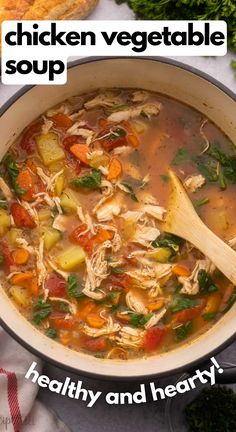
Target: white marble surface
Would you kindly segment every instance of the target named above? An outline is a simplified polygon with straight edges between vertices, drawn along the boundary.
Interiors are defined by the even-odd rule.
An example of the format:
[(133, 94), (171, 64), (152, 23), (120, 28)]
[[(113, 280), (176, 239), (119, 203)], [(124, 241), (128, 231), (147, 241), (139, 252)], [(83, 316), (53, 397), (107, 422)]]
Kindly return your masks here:
[[(49, 407), (55, 410), (60, 417), (66, 422), (73, 432), (152, 432), (167, 432), (167, 426), (164, 419), (164, 414), (165, 402), (150, 402), (146, 404), (125, 406), (108, 406), (102, 398), (93, 408), (87, 408), (84, 402), (69, 399), (65, 397), (51, 393), (45, 390), (40, 390), (40, 399)], [(195, 67), (213, 76), (231, 89), (236, 92), (236, 80), (229, 66), (233, 54), (228, 54), (227, 56), (219, 58), (186, 57), (176, 58), (179, 60)], [(85, 388), (90, 389), (99, 390), (106, 394), (109, 391), (134, 391), (138, 388), (134, 383), (126, 384), (118, 383), (100, 382), (69, 374), (48, 364), (45, 367), (45, 372), (51, 379), (55, 378), (62, 382), (66, 376), (70, 376), (73, 381), (81, 379)], [(96, 10), (90, 15), (89, 19), (133, 19), (133, 14), (126, 5), (118, 6), (111, 0), (101, 0)], [(6, 86), (0, 85), (0, 107), (13, 94), (14, 94), (20, 86)], [(236, 342), (216, 358), (220, 360), (235, 362), (236, 354)], [(163, 379), (157, 380), (159, 386), (163, 387), (176, 381), (176, 376)], [(183, 430), (174, 432), (184, 432), (184, 428)], [(44, 432), (53, 432), (51, 431), (41, 431)]]

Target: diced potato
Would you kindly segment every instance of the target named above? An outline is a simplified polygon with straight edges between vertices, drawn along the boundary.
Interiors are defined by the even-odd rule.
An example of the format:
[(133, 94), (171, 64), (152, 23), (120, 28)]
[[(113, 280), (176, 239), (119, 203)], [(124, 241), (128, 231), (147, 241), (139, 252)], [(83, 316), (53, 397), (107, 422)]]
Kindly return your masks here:
[(45, 166), (47, 166), (55, 162), (61, 161), (65, 158), (65, 154), (62, 148), (61, 147), (60, 148), (58, 135), (52, 132), (48, 132), (50, 133), (40, 135), (36, 138), (37, 148), (40, 156)]
[(54, 162), (49, 165), (48, 168), (51, 173), (55, 173), (61, 171), (64, 167), (64, 162), (62, 161), (57, 161), (59, 162)]
[(0, 209), (0, 236), (2, 236), (6, 233), (8, 229), (11, 225), (11, 221), (10, 216), (7, 211), (8, 210)]
[(105, 167), (109, 165), (109, 161), (110, 161), (109, 157), (105, 154), (101, 155), (96, 155), (92, 156), (89, 163), (91, 167), (95, 168), (99, 168), (97, 167), (101, 166)]
[(161, 247), (163, 248), (158, 248), (152, 253), (152, 257), (157, 261), (161, 263), (165, 263), (168, 262), (169, 258), (171, 257), (172, 253), (171, 249), (167, 247)]
[(38, 210), (38, 217), (40, 222), (44, 222), (48, 220), (52, 217), (51, 210), (48, 208), (43, 208)]
[(68, 271), (72, 271), (77, 269), (85, 260), (85, 253), (83, 249), (79, 246), (75, 245), (67, 247), (63, 252), (61, 252), (57, 257), (57, 261), (62, 270)]
[(79, 200), (75, 192), (68, 188), (66, 188), (63, 192), (61, 196), (61, 207), (66, 210), (69, 210), (75, 213), (77, 208), (80, 204)]
[(16, 246), (17, 244), (16, 240), (17, 238), (22, 236), (22, 230), (17, 228), (11, 228), (9, 232), (8, 236), (11, 246)]
[(45, 228), (44, 233), (44, 243), (45, 249), (49, 251), (50, 250), (60, 241), (62, 237), (60, 231), (57, 230), (49, 227), (50, 228)]
[(26, 288), (25, 288), (18, 286), (12, 286), (9, 290), (9, 291), (13, 298), (16, 303), (21, 307), (26, 308), (30, 305), (31, 301), (31, 298), (29, 293)]
[(64, 174), (62, 174), (57, 178), (55, 186), (55, 191), (57, 195), (57, 196), (61, 196), (64, 186), (65, 181), (65, 177)]

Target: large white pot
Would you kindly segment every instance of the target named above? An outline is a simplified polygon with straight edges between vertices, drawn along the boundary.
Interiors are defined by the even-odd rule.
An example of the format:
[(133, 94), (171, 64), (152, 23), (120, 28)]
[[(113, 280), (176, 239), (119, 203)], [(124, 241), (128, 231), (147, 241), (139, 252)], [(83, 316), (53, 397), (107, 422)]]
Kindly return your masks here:
[[(68, 71), (68, 83), (63, 86), (42, 86), (26, 87), (7, 102), (1, 112), (0, 123), (1, 139), (0, 158), (4, 155), (12, 141), (32, 120), (51, 107), (69, 97), (82, 93), (106, 87), (130, 87), (156, 91), (177, 99), (202, 112), (220, 127), (235, 144), (236, 142), (236, 96), (213, 79), (179, 63), (160, 58), (155, 59), (145, 58), (120, 58), (90, 59), (92, 58), (72, 63)], [(203, 360), (208, 358), (231, 341), (236, 333), (236, 305), (226, 314), (207, 332), (192, 342), (166, 353), (148, 358), (124, 361), (98, 359), (91, 356), (70, 350), (45, 336), (24, 319), (2, 289), (0, 289), (0, 315), (2, 324), (14, 337), (28, 348), (47, 360), (64, 368), (76, 371), (85, 375), (89, 374), (97, 377), (115, 379), (145, 378), (154, 375), (170, 374), (181, 369), (186, 369)]]

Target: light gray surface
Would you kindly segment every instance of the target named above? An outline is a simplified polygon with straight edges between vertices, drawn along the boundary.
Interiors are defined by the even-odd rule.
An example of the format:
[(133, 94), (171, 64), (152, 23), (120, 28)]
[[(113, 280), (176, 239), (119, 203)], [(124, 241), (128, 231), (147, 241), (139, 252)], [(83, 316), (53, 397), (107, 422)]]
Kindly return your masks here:
[[(102, 398), (97, 402), (93, 408), (87, 408), (84, 402), (69, 399), (65, 397), (45, 390), (40, 390), (40, 400), (57, 412), (57, 413), (70, 428), (74, 432), (144, 432), (167, 432), (167, 427), (165, 423), (164, 416), (165, 402), (151, 402), (139, 405), (113, 406), (108, 406)], [(230, 61), (233, 56), (229, 53), (227, 56), (219, 58), (181, 57), (176, 59), (195, 67), (213, 76), (234, 91), (236, 91), (236, 81), (229, 66)], [(56, 379), (63, 382), (66, 376), (70, 376), (73, 381), (82, 380), (84, 388), (102, 391), (104, 395), (109, 391), (136, 391), (138, 384), (131, 383), (127, 384), (95, 381), (67, 373), (47, 364), (44, 371), (51, 379)], [(97, 8), (89, 18), (94, 19), (132, 19), (132, 12), (124, 5), (117, 7), (113, 0), (102, 0)], [(236, 343), (235, 343), (217, 357), (218, 361), (225, 361), (235, 363), (236, 355)], [(20, 86), (4, 86), (0, 85), (0, 106), (13, 94), (14, 94)], [(159, 387), (163, 387), (176, 381), (177, 376), (163, 379), (154, 380)], [(41, 431), (44, 432), (53, 432), (51, 431)]]

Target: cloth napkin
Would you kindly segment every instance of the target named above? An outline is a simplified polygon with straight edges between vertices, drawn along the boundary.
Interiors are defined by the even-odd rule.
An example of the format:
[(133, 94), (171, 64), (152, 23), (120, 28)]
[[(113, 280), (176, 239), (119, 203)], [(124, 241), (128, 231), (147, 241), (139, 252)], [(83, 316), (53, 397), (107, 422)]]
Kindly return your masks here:
[(56, 432), (70, 432), (68, 428), (59, 420), (53, 412), (47, 409), (36, 399), (38, 391), (38, 386), (25, 378), (26, 373), (33, 361), (37, 361), (37, 371), (42, 370), (42, 362), (32, 354), (27, 351), (7, 334), (4, 330), (0, 328), (0, 432)]

